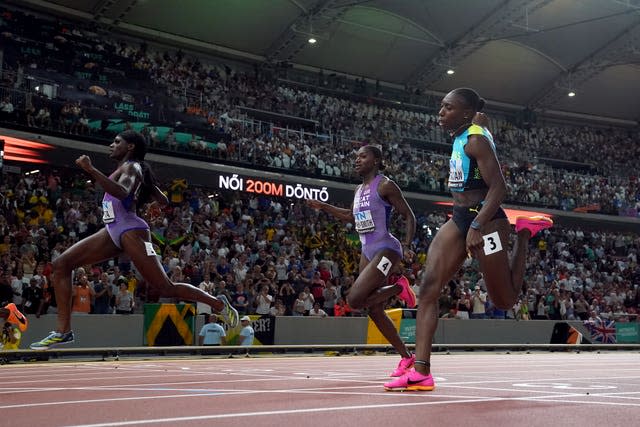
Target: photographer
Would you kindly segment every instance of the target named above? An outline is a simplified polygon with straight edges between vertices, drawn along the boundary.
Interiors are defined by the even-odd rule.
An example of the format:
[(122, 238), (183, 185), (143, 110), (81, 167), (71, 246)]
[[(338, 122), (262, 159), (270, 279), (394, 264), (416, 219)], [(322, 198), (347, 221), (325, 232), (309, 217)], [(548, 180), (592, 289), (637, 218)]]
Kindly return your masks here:
[(482, 291), (480, 285), (475, 285), (474, 292), (471, 297), (472, 311), (470, 315), (471, 319), (486, 319), (486, 294)]
[(12, 323), (4, 322), (0, 342), (0, 350), (18, 350), (20, 343), (22, 334), (18, 326)]

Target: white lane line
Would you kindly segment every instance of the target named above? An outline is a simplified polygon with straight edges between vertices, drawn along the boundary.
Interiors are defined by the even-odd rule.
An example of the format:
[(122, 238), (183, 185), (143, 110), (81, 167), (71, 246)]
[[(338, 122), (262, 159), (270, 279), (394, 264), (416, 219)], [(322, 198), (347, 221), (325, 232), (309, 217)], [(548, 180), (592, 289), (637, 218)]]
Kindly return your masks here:
[[(79, 404), (92, 403), (112, 402), (119, 401), (149, 400), (174, 398), (188, 398), (202, 396), (213, 396), (220, 395), (220, 392), (213, 391), (205, 393), (196, 393), (155, 396), (140, 396), (121, 398), (91, 399), (66, 401), (44, 402), (7, 405), (0, 406), (0, 409), (10, 409), (32, 407)], [(238, 392), (234, 391), (224, 393), (225, 396), (237, 394), (249, 394), (249, 392)]]
[[(115, 376), (81, 377), (83, 378), (71, 378), (70, 380), (79, 382), (86, 381), (103, 381), (120, 380), (131, 379), (154, 378), (158, 378), (158, 374), (154, 375), (137, 375)], [(179, 373), (172, 374), (163, 372), (162, 377), (183, 377), (181, 378), (190, 377), (204, 376), (221, 375), (229, 375), (227, 374), (210, 372), (210, 373), (189, 373), (182, 371)], [(43, 383), (52, 382), (58, 382), (66, 380), (68, 378), (64, 377), (63, 378), (47, 380), (40, 380), (36, 379), (32, 380), (26, 380), (6, 381), (2, 382), (2, 385), (15, 384)]]
[(169, 423), (191, 421), (220, 419), (242, 417), (248, 417), (278, 415), (326, 412), (384, 408), (395, 407), (408, 407), (415, 406), (436, 405), (452, 403), (468, 403), (492, 401), (498, 401), (503, 399), (467, 399), (466, 400), (427, 402), (369, 405), (361, 405), (337, 407), (330, 407), (286, 410), (223, 414), (195, 416), (167, 418), (105, 423), (76, 425), (67, 427), (97, 427), (120, 426), (150, 424)]
[[(394, 397), (400, 395), (410, 397), (423, 397), (427, 396), (433, 398), (468, 399), (476, 401), (509, 400), (540, 401), (555, 401), (562, 402), (561, 398), (574, 397), (587, 397), (582, 393), (574, 393), (532, 390), (504, 389), (492, 389), (496, 391), (513, 392), (526, 392), (530, 394), (538, 393), (542, 396), (513, 397), (454, 395), (415, 393), (391, 393), (382, 391), (374, 392), (365, 392), (343, 391), (348, 388), (356, 389), (380, 387), (379, 383), (373, 386), (360, 386), (340, 387), (340, 391), (334, 390), (339, 387), (262, 390), (210, 389), (157, 388), (157, 384), (150, 384), (150, 387), (106, 387), (73, 387), (66, 390), (117, 391), (160, 392), (167, 391), (181, 391), (185, 394), (154, 396), (141, 396), (114, 398), (91, 399), (19, 404), (0, 406), (0, 409), (12, 409), (19, 408), (70, 404), (101, 403), (118, 401), (149, 400), (172, 398), (188, 398), (205, 396), (263, 394), (298, 394), (349, 395), (353, 396), (360, 395), (383, 397)], [(590, 398), (600, 397), (598, 393), (591, 393)], [(581, 403), (590, 403), (607, 404), (607, 402), (594, 402), (590, 401)], [(479, 388), (484, 392), (488, 389)], [(627, 406), (636, 406), (634, 403)]]
[[(542, 402), (546, 402), (568, 404), (568, 403), (579, 404), (611, 406), (639, 407), (640, 407), (640, 403), (636, 403), (616, 402), (605, 401), (579, 400), (572, 400), (558, 399), (554, 397), (553, 399), (535, 398), (516, 398), (511, 400), (523, 400), (531, 402), (535, 401)], [(583, 395), (582, 395), (584, 397), (588, 397)]]
[(359, 410), (367, 409), (368, 410), (388, 408), (392, 408), (439, 405), (448, 404), (473, 403), (479, 403), (505, 401), (551, 402), (582, 404), (590, 404), (594, 403), (603, 405), (622, 406), (640, 406), (640, 405), (619, 403), (576, 401), (568, 401), (556, 399), (535, 400), (524, 398), (476, 398), (471, 399), (403, 403), (367, 405), (359, 405), (336, 407), (329, 407), (255, 412), (193, 416), (127, 421), (76, 425), (67, 427), (95, 427), (124, 426), (150, 424), (170, 423), (231, 418), (297, 414), (304, 413), (314, 413)]

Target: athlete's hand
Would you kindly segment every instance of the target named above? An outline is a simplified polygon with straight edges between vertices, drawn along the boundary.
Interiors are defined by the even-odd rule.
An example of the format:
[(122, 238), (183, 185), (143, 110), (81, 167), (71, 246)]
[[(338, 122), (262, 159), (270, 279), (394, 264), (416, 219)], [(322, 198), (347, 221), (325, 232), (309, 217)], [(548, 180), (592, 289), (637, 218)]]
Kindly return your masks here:
[(478, 256), (482, 250), (484, 246), (484, 242), (481, 231), (470, 228), (468, 232), (466, 242), (467, 252), (471, 254), (472, 257), (478, 258)]
[(90, 157), (86, 155), (82, 155), (76, 159), (75, 163), (81, 168), (86, 171), (89, 171), (92, 167), (92, 163)]
[(415, 256), (415, 252), (408, 247), (407, 246), (403, 246), (403, 257), (406, 262), (410, 264), (413, 263), (414, 258)]

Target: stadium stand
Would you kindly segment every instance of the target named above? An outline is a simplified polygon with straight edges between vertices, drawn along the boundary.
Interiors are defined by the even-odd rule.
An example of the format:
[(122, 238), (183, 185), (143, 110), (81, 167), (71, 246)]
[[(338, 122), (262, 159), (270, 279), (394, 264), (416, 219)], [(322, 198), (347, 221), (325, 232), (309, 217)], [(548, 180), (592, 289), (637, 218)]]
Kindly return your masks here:
[[(192, 55), (117, 38), (106, 38), (79, 24), (49, 19), (16, 10), (0, 9), (0, 37), (4, 47), (0, 115), (1, 126), (32, 130), (102, 144), (124, 129), (142, 131), (153, 151), (177, 156), (354, 183), (353, 152), (364, 143), (381, 143), (389, 167), (387, 172), (403, 189), (434, 194), (447, 194), (448, 140), (436, 123), (437, 101), (424, 96), (420, 105), (397, 107), (391, 99), (368, 96), (359, 84), (349, 91), (344, 82), (312, 84), (291, 81), (282, 69)], [(150, 222), (166, 271), (199, 286), (208, 274), (213, 281), (212, 295), (226, 290), (234, 300), (243, 291), (249, 300), (247, 311), (252, 314), (257, 285), (268, 284), (275, 301), (281, 300), (286, 314), (292, 314), (296, 298), (309, 286), (313, 271), (326, 265), (340, 297), (346, 295), (356, 273), (357, 238), (351, 229), (303, 207), (282, 200), (225, 193), (210, 199), (211, 189), (167, 183), (174, 196), (172, 206)], [(519, 205), (637, 217), (640, 213), (640, 190), (637, 177), (638, 130), (555, 124), (524, 123), (502, 112), (489, 113), (510, 192), (508, 201)], [(582, 319), (597, 316), (621, 320), (634, 317), (640, 305), (640, 272), (637, 266), (639, 235), (566, 228), (547, 231), (533, 240), (526, 280), (529, 287), (518, 306), (506, 313), (494, 310), (489, 301), (486, 306), (488, 317)], [(99, 228), (101, 192), (71, 171), (61, 167), (26, 176), (6, 175), (2, 190), (1, 247), (4, 299), (25, 303), (21, 298), (9, 297), (8, 286), (22, 294), (33, 276), (44, 292), (32, 309), (39, 315), (56, 305), (47, 279), (51, 261), (65, 248)], [(472, 291), (483, 283), (469, 264), (451, 283), (441, 298), (441, 315), (449, 316), (468, 309)], [(418, 217), (419, 225), (414, 244), (418, 261), (403, 272), (415, 283), (430, 240), (446, 218), (441, 212), (423, 212)], [(101, 272), (108, 272), (111, 287), (132, 268), (128, 263), (115, 261), (90, 267), (96, 284)], [(129, 286), (139, 303), (157, 300), (130, 276)], [(394, 298), (388, 306), (402, 306)]]

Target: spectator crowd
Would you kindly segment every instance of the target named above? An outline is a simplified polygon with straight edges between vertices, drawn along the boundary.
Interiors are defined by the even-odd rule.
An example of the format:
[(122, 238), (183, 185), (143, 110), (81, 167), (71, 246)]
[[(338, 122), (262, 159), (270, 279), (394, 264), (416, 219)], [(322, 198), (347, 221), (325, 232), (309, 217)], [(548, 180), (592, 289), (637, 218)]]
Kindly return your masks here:
[[(339, 223), (301, 203), (291, 203), (285, 199), (260, 197), (223, 192), (212, 198), (210, 189), (189, 186), (183, 182), (179, 191), (171, 196), (172, 204), (161, 212), (148, 210), (147, 217), (162, 266), (173, 281), (191, 283), (214, 295), (225, 294), (241, 314), (317, 316), (366, 315), (346, 305), (346, 299), (357, 272), (359, 241), (350, 224)], [(640, 269), (636, 266), (640, 237), (635, 233), (614, 233), (561, 228), (543, 232), (531, 241), (525, 291), (516, 307), (506, 312), (495, 310), (487, 296), (484, 284), (471, 260), (443, 290), (440, 306), (442, 316), (461, 318), (577, 319), (594, 314), (619, 319), (635, 319), (640, 302)], [(97, 219), (101, 217), (101, 193), (90, 183), (77, 177), (73, 170), (52, 169), (25, 176), (7, 174), (5, 184), (1, 187), (0, 250), (0, 304), (14, 302), (28, 314), (55, 313), (56, 303), (50, 280), (51, 262), (66, 248), (101, 227)], [(120, 258), (100, 265), (88, 265), (74, 272), (73, 311), (78, 313), (125, 314), (140, 310), (144, 302), (158, 302), (158, 296), (151, 294), (129, 260)], [(394, 274), (404, 274), (419, 293), (417, 285), (430, 241), (447, 218), (444, 212), (417, 212), (418, 230), (411, 246), (417, 255), (414, 264), (404, 266)], [(402, 307), (402, 302), (392, 297), (387, 308)], [(402, 231), (402, 225), (396, 217), (391, 227)], [(208, 307), (198, 306), (200, 312), (210, 312)]]
[[(354, 180), (353, 152), (364, 143), (382, 144), (388, 166), (386, 173), (405, 189), (445, 194), (448, 169), (447, 138), (437, 125), (437, 105), (394, 106), (389, 100), (359, 97), (322, 87), (301, 86), (281, 78), (278, 69), (268, 65), (249, 66), (154, 49), (100, 36), (76, 23), (47, 22), (23, 12), (0, 9), (0, 38), (7, 46), (1, 85), (0, 122), (82, 137), (108, 137), (125, 128), (140, 129), (152, 148), (243, 164), (341, 180)], [(354, 316), (367, 314), (350, 308), (345, 301), (357, 272), (360, 245), (353, 229), (303, 205), (276, 198), (266, 198), (223, 192), (212, 198), (207, 188), (176, 187), (170, 208), (147, 214), (161, 263), (172, 280), (191, 283), (214, 295), (225, 294), (242, 315)], [(494, 308), (471, 260), (443, 290), (440, 301), (441, 316), (458, 318), (587, 319), (593, 316), (635, 320), (640, 302), (640, 270), (637, 266), (639, 234), (561, 228), (545, 231), (531, 241), (525, 290), (515, 308), (504, 312)], [(510, 117), (491, 113), (491, 127), (498, 145), (511, 202), (567, 210), (581, 209), (610, 214), (639, 215), (640, 201), (636, 162), (639, 157), (638, 130), (567, 126), (519, 125)], [(51, 262), (71, 244), (101, 228), (101, 191), (71, 171), (60, 168), (22, 176), (7, 174), (0, 190), (0, 305), (13, 301), (28, 314), (55, 313), (56, 303), (50, 280)], [(104, 264), (86, 266), (73, 272), (74, 313), (126, 314), (140, 310), (143, 303), (158, 301), (127, 259), (114, 259)], [(417, 212), (418, 230), (413, 243), (417, 261), (394, 274), (406, 274), (416, 290), (429, 243), (447, 216), (442, 212)], [(59, 94), (29, 85), (45, 74), (61, 82)], [(153, 109), (153, 118), (143, 120), (131, 115), (129, 107)], [(392, 297), (387, 306), (402, 307), (402, 302)]]
[[(81, 24), (57, 21), (47, 22), (23, 12), (3, 10), (0, 35), (12, 48), (5, 53), (5, 62), (12, 70), (2, 74), (6, 95), (0, 105), (0, 120), (80, 135), (111, 136), (123, 126), (141, 130), (154, 148), (278, 169), (286, 169), (293, 173), (328, 176), (334, 179), (354, 180), (352, 164), (353, 152), (363, 143), (382, 144), (389, 167), (386, 173), (404, 189), (446, 193), (447, 139), (437, 124), (437, 105), (432, 98), (424, 98), (425, 106), (398, 106), (387, 100), (370, 97), (355, 98), (348, 93), (326, 90), (326, 77), (321, 77), (317, 87), (301, 86), (281, 78), (282, 70), (270, 64), (250, 65), (154, 49), (143, 42), (138, 46), (118, 39), (101, 37)], [(637, 129), (525, 124), (517, 125), (515, 118), (496, 113), (491, 115), (491, 124), (509, 188), (509, 202), (567, 210), (579, 210), (634, 216), (640, 213), (640, 193), (635, 164), (640, 155)], [(38, 81), (39, 72), (62, 80), (60, 93), (48, 95), (29, 87), (30, 82)], [(153, 120), (138, 120), (128, 108), (153, 109)], [(120, 118), (120, 128), (108, 117)], [(259, 120), (251, 111), (264, 113)], [(182, 129), (188, 121), (195, 127)]]

